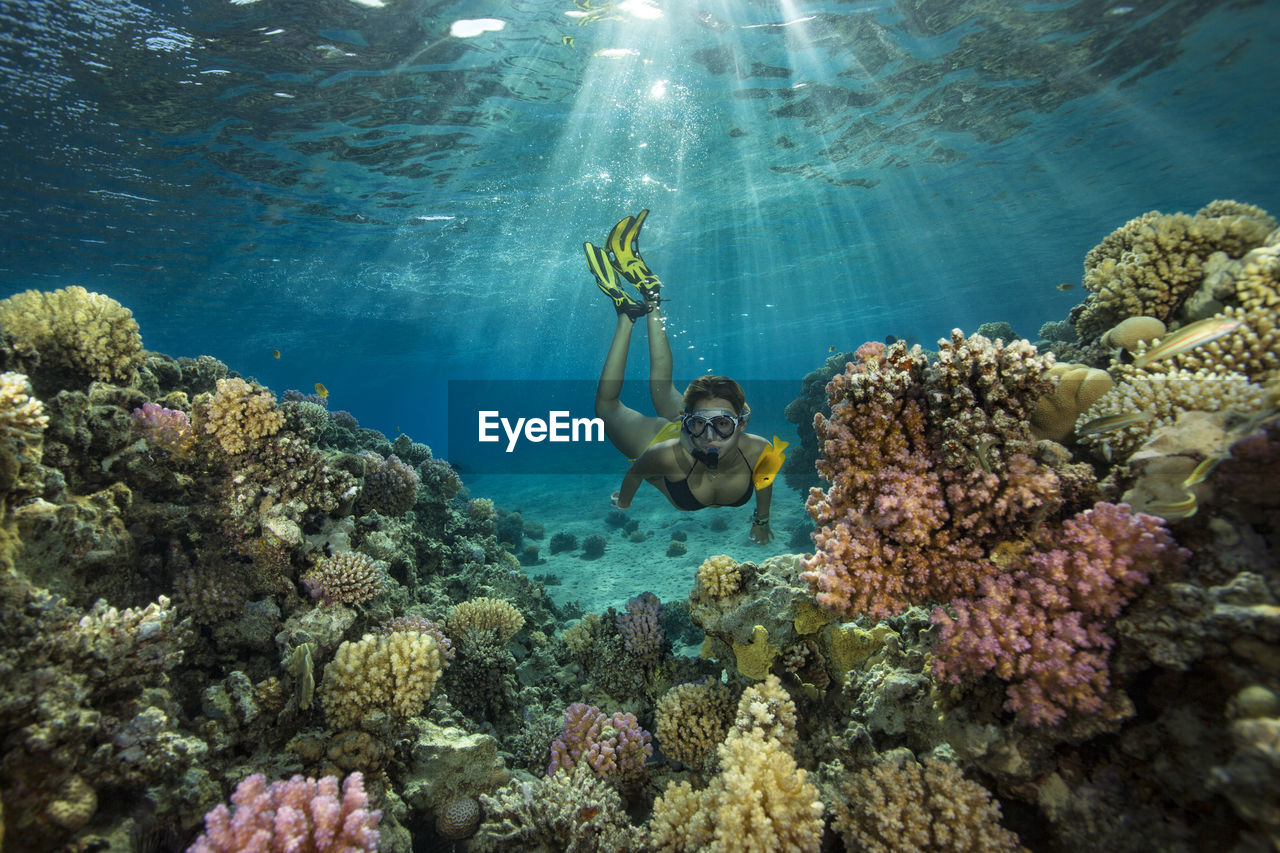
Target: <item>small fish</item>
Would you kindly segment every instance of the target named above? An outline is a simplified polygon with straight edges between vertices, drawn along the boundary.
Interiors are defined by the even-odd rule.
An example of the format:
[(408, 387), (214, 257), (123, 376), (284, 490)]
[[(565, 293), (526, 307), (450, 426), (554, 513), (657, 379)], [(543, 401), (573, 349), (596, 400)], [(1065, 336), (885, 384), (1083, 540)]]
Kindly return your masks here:
[(574, 37), (566, 35), (562, 37), (562, 45), (570, 47), (574, 47)]
[(329, 392), (327, 388), (321, 383), (317, 382), (314, 387), (317, 395), (323, 399), (327, 399)]
[(580, 823), (585, 823), (589, 821), (598, 814), (600, 807), (598, 806), (586, 806), (579, 809), (579, 815)]
[(1181, 485), (1188, 489), (1192, 486), (1196, 485), (1205, 481), (1221, 459), (1214, 457), (1208, 457), (1195, 466)]
[(763, 450), (752, 472), (752, 480), (756, 489), (762, 489), (771, 485), (785, 460), (784, 450), (789, 446), (788, 442), (783, 441), (775, 435), (772, 443)]
[(828, 347), (828, 353), (834, 353), (836, 349), (834, 345), (832, 345)]
[(1196, 496), (1191, 491), (1186, 491), (1183, 498), (1178, 500), (1153, 502), (1146, 505), (1145, 511), (1151, 514), (1160, 516), (1169, 521), (1188, 519), (1195, 515), (1198, 509)]
[(1136, 358), (1133, 363), (1134, 367), (1140, 369), (1156, 361), (1182, 353), (1224, 336), (1241, 327), (1241, 321), (1225, 317), (1217, 316), (1192, 323), (1157, 341), (1155, 345)]
[(977, 444), (974, 450), (976, 456), (981, 466), (987, 474), (994, 474), (988, 452), (996, 443), (996, 438), (986, 438)]
[(281, 359), (281, 352), (277, 349), (272, 350), (272, 355), (274, 359)]
[(1143, 423), (1152, 419), (1153, 414), (1143, 411), (1137, 411), (1108, 415), (1090, 420), (1076, 430), (1077, 437), (1081, 438), (1093, 435)]
[(1075, 284), (1068, 282), (1063, 282), (1056, 285), (1056, 289), (1060, 291), (1069, 291), (1075, 289)]

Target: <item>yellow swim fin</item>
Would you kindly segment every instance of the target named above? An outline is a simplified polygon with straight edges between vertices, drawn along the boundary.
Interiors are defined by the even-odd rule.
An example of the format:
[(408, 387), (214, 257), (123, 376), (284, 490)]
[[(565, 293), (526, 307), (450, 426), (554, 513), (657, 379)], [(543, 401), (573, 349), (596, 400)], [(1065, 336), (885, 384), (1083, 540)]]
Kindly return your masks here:
[(597, 285), (613, 302), (618, 314), (624, 314), (634, 321), (648, 312), (648, 306), (635, 300), (621, 288), (616, 272), (604, 251), (587, 241), (584, 249), (589, 268), (595, 277)]
[(614, 266), (627, 281), (635, 285), (647, 302), (656, 301), (661, 287), (661, 282), (648, 267), (639, 252), (638, 245), (639, 234), (649, 211), (645, 208), (635, 217), (626, 217), (617, 223), (611, 231), (606, 243)]

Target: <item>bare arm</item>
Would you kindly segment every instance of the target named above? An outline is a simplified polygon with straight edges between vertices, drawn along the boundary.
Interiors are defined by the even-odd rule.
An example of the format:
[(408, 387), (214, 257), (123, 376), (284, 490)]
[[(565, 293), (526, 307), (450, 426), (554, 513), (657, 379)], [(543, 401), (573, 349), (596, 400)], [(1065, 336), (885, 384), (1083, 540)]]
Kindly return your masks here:
[(612, 504), (620, 509), (628, 509), (630, 504), (641, 484), (646, 480), (661, 475), (659, 463), (657, 448), (651, 448), (643, 453), (629, 468), (625, 475), (619, 491), (615, 492), (612, 497)]

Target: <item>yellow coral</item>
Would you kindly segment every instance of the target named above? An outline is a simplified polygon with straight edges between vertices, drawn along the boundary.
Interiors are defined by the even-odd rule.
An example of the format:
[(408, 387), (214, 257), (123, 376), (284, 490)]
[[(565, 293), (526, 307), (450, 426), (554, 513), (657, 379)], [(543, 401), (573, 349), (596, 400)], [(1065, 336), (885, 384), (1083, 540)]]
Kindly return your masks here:
[(999, 825), (1000, 808), (983, 786), (965, 779), (954, 764), (926, 758), (923, 768), (908, 756), (900, 763), (890, 760), (859, 772), (845, 785), (844, 800), (833, 804), (833, 827), (843, 838), (846, 849), (882, 853), (910, 850), (943, 850), (957, 853), (1020, 850), (1018, 837)]
[(525, 620), (522, 614), (509, 602), (499, 599), (487, 597), (482, 597), (462, 602), (454, 607), (447, 621), (447, 631), (452, 638), (460, 640), (469, 636), (473, 637), (482, 632), (492, 632), (500, 644), (507, 642), (523, 627)]
[(883, 623), (877, 625), (869, 631), (863, 630), (851, 623), (846, 625), (833, 625), (824, 635), (829, 651), (829, 657), (835, 669), (841, 673), (846, 673), (864, 661), (883, 645), (886, 638), (896, 632)]
[(253, 386), (239, 378), (217, 380), (216, 392), (211, 398), (204, 394), (195, 405), (197, 427), (218, 441), (225, 452), (232, 454), (247, 452), (251, 444), (256, 444), (278, 432), (284, 423), (284, 416), (277, 406), (273, 393), (258, 386)]
[(741, 581), (738, 561), (726, 555), (716, 555), (708, 558), (698, 567), (696, 578), (697, 591), (713, 599), (724, 598), (738, 591)]
[(733, 728), (740, 733), (760, 731), (767, 737), (780, 743), (788, 749), (793, 748), (798, 738), (797, 729), (796, 706), (776, 675), (770, 674), (763, 682), (747, 688), (739, 700)]
[[(691, 853), (704, 850), (713, 853), (769, 853), (776, 851), (818, 851), (822, 842), (824, 807), (805, 770), (798, 768), (788, 746), (769, 734), (769, 727), (750, 727), (732, 730), (718, 749), (720, 772), (703, 791), (694, 791), (688, 783), (671, 784), (655, 802), (649, 835), (654, 848), (672, 853)], [(790, 699), (773, 678), (765, 691), (779, 693), (789, 705)]]
[(703, 766), (714, 757), (716, 748), (728, 732), (731, 712), (731, 705), (727, 688), (719, 682), (708, 681), (700, 683), (689, 683), (678, 685), (665, 693), (659, 701), (656, 710), (656, 738), (664, 754), (668, 757), (694, 767)]
[(742, 675), (757, 681), (762, 680), (768, 675), (773, 660), (780, 653), (780, 649), (770, 643), (767, 629), (760, 625), (754, 625), (751, 643), (743, 645), (733, 639), (732, 646), (738, 670)]
[(1165, 322), (1153, 317), (1139, 316), (1125, 319), (1103, 335), (1102, 342), (1105, 347), (1120, 348), (1132, 353), (1140, 342), (1150, 344), (1150, 342), (1164, 336), (1166, 332)]
[(67, 367), (103, 381), (129, 380), (142, 359), (142, 344), (138, 325), (129, 310), (112, 298), (77, 286), (71, 286), (50, 292), (28, 290), (0, 301), (0, 325), (14, 340), (18, 350), (39, 352), (43, 362)]
[(0, 373), (0, 436), (23, 444), (37, 442), (48, 424), (48, 417), (44, 415), (42, 402), (32, 396), (32, 390), (26, 375), (14, 372)]
[(379, 636), (367, 634), (358, 642), (343, 642), (326, 668), (320, 690), (322, 706), (331, 723), (338, 728), (354, 726), (364, 714), (374, 710), (383, 710), (404, 719), (421, 713), (443, 669), (443, 659), (436, 638), (426, 633), (411, 631)]

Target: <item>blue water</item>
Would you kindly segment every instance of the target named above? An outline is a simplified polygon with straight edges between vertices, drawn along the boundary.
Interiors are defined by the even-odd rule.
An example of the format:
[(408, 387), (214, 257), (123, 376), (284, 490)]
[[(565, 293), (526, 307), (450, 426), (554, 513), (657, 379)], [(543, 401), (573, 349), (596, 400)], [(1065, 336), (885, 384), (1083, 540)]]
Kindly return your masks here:
[[(1275, 60), (1280, 23), (1265, 3), (1184, 2), (1124, 5), (1093, 2), (630, 2), (583, 18), (569, 2), (206, 3), (5, 0), (1, 20), (0, 294), (78, 284), (112, 295), (136, 313), (147, 348), (176, 355), (210, 354), (279, 391), (325, 383), (333, 407), (391, 435), (399, 429), (447, 454), (446, 383), (471, 379), (594, 379), (615, 321), (582, 262), (582, 241), (600, 242), (621, 215), (652, 209), (640, 244), (665, 284), (679, 379), (711, 371), (751, 380), (797, 381), (836, 350), (893, 334), (929, 342), (951, 330), (1003, 319), (1032, 340), (1043, 322), (1062, 319), (1083, 294), (1054, 288), (1080, 279), (1083, 255), (1112, 229), (1150, 209), (1193, 211), (1216, 197), (1280, 209), (1276, 172), (1280, 90)], [(504, 27), (468, 39), (449, 35), (455, 20), (498, 18)], [(628, 370), (642, 380), (647, 365), (638, 333)]]

